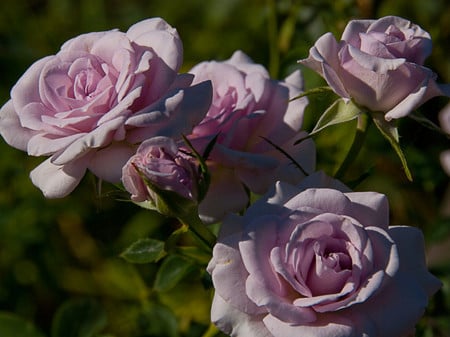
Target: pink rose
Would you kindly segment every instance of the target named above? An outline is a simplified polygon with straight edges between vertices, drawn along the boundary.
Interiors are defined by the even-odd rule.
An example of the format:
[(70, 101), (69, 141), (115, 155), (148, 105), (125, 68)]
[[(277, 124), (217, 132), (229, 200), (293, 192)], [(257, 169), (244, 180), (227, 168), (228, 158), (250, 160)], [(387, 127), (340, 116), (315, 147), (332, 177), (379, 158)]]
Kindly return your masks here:
[(135, 155), (132, 156), (123, 168), (122, 181), (126, 190), (131, 193), (131, 199), (136, 202), (151, 201), (155, 201), (155, 195), (147, 186), (144, 179), (146, 179), (160, 189), (168, 191), (172, 191), (185, 198), (195, 200), (196, 196), (196, 167), (184, 154), (178, 151), (178, 147), (173, 139), (166, 137), (154, 137), (143, 142), (139, 147)]
[[(446, 133), (450, 135), (450, 104), (449, 104), (443, 108), (439, 114), (439, 119), (441, 127)], [(450, 176), (450, 150), (447, 150), (442, 152), (440, 156), (441, 164), (445, 172)]]
[(351, 20), (345, 29), (340, 42), (336, 41), (332, 34), (328, 33), (319, 38), (310, 51), (309, 57), (299, 62), (321, 74), (325, 79), (330, 87), (340, 96), (347, 99), (353, 99), (359, 104), (371, 110), (384, 112), (386, 121), (403, 117), (432, 97), (443, 95), (450, 95), (450, 85), (440, 85), (436, 83), (436, 75), (429, 69), (423, 66), (424, 61), (431, 52), (432, 44), (430, 35), (418, 26), (402, 18), (393, 16), (389, 16), (376, 20)]
[(347, 337), (351, 336), (392, 337), (405, 336), (413, 331), (416, 323), (423, 313), (429, 297), (441, 287), (440, 281), (428, 272), (425, 265), (423, 236), (417, 228), (405, 226), (389, 226), (388, 205), (386, 196), (373, 192), (343, 192), (330, 188), (308, 188), (317, 185), (317, 175), (312, 175), (299, 187), (280, 182), (276, 184), (276, 189), (252, 205), (243, 216), (231, 215), (224, 220), (221, 234), (213, 251), (213, 257), (208, 266), (215, 289), (215, 294), (211, 311), (211, 319), (224, 333), (240, 337), (283, 337), (290, 336), (313, 337)]
[(50, 198), (65, 196), (75, 188), (88, 169), (101, 179), (112, 182), (120, 181), (122, 167), (135, 151), (135, 145), (150, 137), (159, 135), (179, 137), (181, 133), (189, 133), (194, 125), (202, 119), (210, 103), (211, 95), (210, 83), (203, 83), (189, 88), (193, 75), (177, 75), (182, 61), (182, 44), (177, 31), (160, 18), (153, 18), (134, 24), (125, 34), (116, 30), (84, 34), (67, 41), (56, 55), (46, 57), (34, 63), (19, 80), (11, 92), (11, 99), (0, 109), (0, 132), (8, 144), (25, 151), (32, 156), (51, 156), (31, 172), (32, 181)]
[(303, 83), (300, 72), (296, 71), (283, 81), (278, 81), (271, 79), (266, 69), (261, 65), (253, 63), (244, 53), (237, 50), (230, 59), (222, 62), (203, 62), (194, 67), (190, 72), (195, 75), (193, 84), (211, 79), (213, 88), (213, 97), (211, 106), (205, 118), (194, 129), (189, 138), (200, 154), (214, 136), (218, 135), (218, 139), (208, 159), (208, 166), (211, 172), (211, 183), (208, 193), (200, 205), (200, 213), (204, 221), (211, 222), (219, 220), (228, 212), (241, 211), (248, 204), (248, 190), (258, 194), (265, 193), (270, 185), (279, 180), (295, 183), (304, 177), (301, 171), (284, 155), (262, 137), (266, 138), (287, 152), (308, 172), (313, 171), (315, 163), (315, 149), (312, 141), (308, 140), (297, 146), (293, 146), (293, 142), (301, 136), (300, 130), (302, 125), (304, 109), (307, 103), (306, 97), (289, 102), (290, 99), (302, 92)]

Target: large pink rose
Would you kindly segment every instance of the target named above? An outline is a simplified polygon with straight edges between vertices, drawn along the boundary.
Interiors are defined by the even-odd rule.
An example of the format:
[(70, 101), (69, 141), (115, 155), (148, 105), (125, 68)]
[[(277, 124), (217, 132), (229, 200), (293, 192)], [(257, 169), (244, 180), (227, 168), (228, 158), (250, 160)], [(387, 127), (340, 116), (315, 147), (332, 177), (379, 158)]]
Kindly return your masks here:
[(306, 97), (289, 102), (290, 98), (297, 96), (303, 89), (302, 77), (299, 71), (295, 71), (283, 81), (272, 80), (263, 65), (256, 64), (242, 52), (236, 51), (230, 59), (222, 62), (203, 62), (194, 67), (190, 72), (195, 75), (194, 84), (211, 79), (213, 88), (213, 97), (211, 106), (205, 118), (194, 129), (189, 137), (193, 144), (201, 153), (214, 136), (219, 135), (207, 162), (211, 173), (211, 184), (206, 197), (200, 205), (200, 213), (204, 221), (210, 222), (219, 220), (228, 212), (241, 211), (248, 204), (248, 190), (262, 195), (277, 179), (296, 183), (304, 177), (303, 173), (283, 154), (262, 137), (266, 138), (287, 152), (308, 172), (313, 171), (315, 163), (315, 149), (312, 140), (306, 141), (295, 147), (292, 143), (301, 136), (300, 130), (302, 125), (304, 109), (307, 103)]
[(212, 321), (228, 335), (242, 337), (284, 337), (288, 336), (315, 337), (396, 337), (405, 336), (413, 332), (416, 323), (423, 313), (430, 296), (439, 289), (442, 283), (427, 271), (425, 264), (423, 236), (417, 228), (405, 226), (389, 226), (388, 204), (385, 196), (374, 192), (344, 192), (331, 188), (311, 188), (318, 185), (316, 174), (297, 187), (283, 183), (277, 183), (275, 190), (252, 205), (243, 216), (231, 215), (224, 220), (223, 227), (208, 267), (215, 289), (215, 294), (211, 311)]
[(309, 58), (298, 61), (304, 65), (311, 68), (323, 76), (331, 88), (340, 96), (347, 99), (353, 99), (359, 104), (373, 111), (385, 112), (385, 120), (397, 119), (406, 116), (414, 109), (432, 97), (442, 95), (450, 95), (450, 87), (446, 85), (440, 85), (436, 83), (436, 75), (429, 69), (423, 66), (424, 61), (431, 52), (432, 44), (430, 35), (418, 26), (402, 18), (393, 16), (389, 16), (376, 20), (358, 20), (350, 21), (344, 30), (341, 41), (337, 42), (330, 32), (319, 38), (310, 51)]
[(190, 87), (193, 75), (177, 75), (182, 59), (182, 44), (177, 31), (160, 18), (153, 18), (136, 23), (125, 33), (116, 30), (84, 34), (66, 42), (57, 54), (38, 60), (26, 71), (11, 91), (11, 98), (0, 110), (0, 132), (7, 143), (34, 156), (51, 156), (30, 173), (33, 183), (39, 187), (47, 197), (62, 197), (71, 192), (78, 184), (87, 168), (104, 181), (120, 182), (122, 166), (135, 151), (134, 145), (150, 137), (159, 135), (179, 137), (181, 133), (189, 133), (194, 125), (202, 119), (210, 103), (211, 97), (210, 82)]

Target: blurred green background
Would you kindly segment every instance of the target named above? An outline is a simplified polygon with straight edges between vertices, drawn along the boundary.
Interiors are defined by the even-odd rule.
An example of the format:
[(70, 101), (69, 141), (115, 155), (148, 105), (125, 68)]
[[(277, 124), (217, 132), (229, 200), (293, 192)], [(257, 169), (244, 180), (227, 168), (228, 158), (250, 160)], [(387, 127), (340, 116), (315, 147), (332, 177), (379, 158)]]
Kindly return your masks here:
[[(182, 282), (162, 289), (155, 287), (157, 264), (131, 265), (118, 256), (130, 244), (140, 237), (164, 238), (174, 227), (168, 220), (120, 200), (114, 188), (106, 185), (100, 187), (93, 177), (88, 175), (74, 193), (62, 200), (46, 200), (30, 181), (27, 174), (43, 159), (29, 157), (0, 141), (0, 337), (41, 336), (64, 337), (113, 336), (120, 337), (149, 336), (213, 336), (217, 333), (209, 327), (209, 307), (211, 291), (202, 286), (207, 281), (197, 266), (181, 265)], [(131, 25), (145, 18), (161, 16), (179, 31), (184, 45), (184, 72), (200, 61), (229, 58), (236, 49), (241, 49), (256, 62), (264, 64), (275, 78), (282, 78), (298, 67), (296, 60), (306, 57), (309, 49), (318, 37), (331, 30), (338, 39), (347, 22), (354, 18), (375, 18), (392, 14), (408, 18), (431, 33), (435, 48), (425, 64), (437, 73), (440, 82), (450, 82), (450, 3), (445, 0), (358, 0), (278, 0), (8, 0), (0, 2), (0, 105), (8, 100), (9, 91), (20, 76), (35, 60), (58, 51), (64, 41), (82, 33), (118, 28), (124, 32)], [(439, 155), (442, 150), (450, 148), (450, 141), (411, 120), (405, 119), (399, 125), (402, 145), (414, 177), (414, 183), (408, 182), (403, 173), (400, 162), (387, 143), (372, 128), (362, 153), (346, 175), (349, 180), (367, 171), (370, 175), (358, 186), (357, 190), (372, 190), (388, 194), (391, 206), (391, 223), (417, 226), (424, 231), (430, 269), (443, 281), (444, 286), (431, 301), (425, 316), (418, 325), (417, 336), (450, 336), (450, 200), (449, 179), (440, 168)], [(318, 167), (332, 175), (349, 144), (353, 123), (337, 128), (332, 128), (317, 137)], [(435, 123), (439, 111), (449, 100), (436, 97), (419, 109)], [(304, 126), (309, 129), (326, 106), (312, 98)], [(321, 78), (307, 69), (303, 69), (307, 89), (324, 84)]]

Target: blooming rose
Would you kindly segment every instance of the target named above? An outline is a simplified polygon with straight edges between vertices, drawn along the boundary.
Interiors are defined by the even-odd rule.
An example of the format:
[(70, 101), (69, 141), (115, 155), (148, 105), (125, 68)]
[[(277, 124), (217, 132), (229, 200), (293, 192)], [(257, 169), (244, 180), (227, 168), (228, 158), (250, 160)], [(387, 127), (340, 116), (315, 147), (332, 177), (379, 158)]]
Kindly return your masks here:
[(46, 57), (35, 62), (24, 74), (11, 91), (11, 98), (0, 110), (0, 132), (7, 143), (34, 156), (51, 156), (31, 172), (32, 182), (40, 188), (47, 197), (63, 197), (77, 186), (87, 168), (100, 178), (112, 182), (120, 181), (122, 166), (135, 151), (135, 144), (153, 136), (162, 135), (179, 137), (181, 133), (189, 133), (194, 125), (202, 119), (210, 103), (211, 97), (210, 82), (189, 87), (193, 75), (177, 75), (182, 61), (182, 44), (177, 31), (160, 18), (153, 18), (135, 24), (125, 33), (116, 30), (84, 34), (67, 41), (56, 55)]
[[(445, 132), (450, 135), (450, 104), (449, 104), (445, 107), (443, 108), (439, 114), (440, 125)], [(450, 176), (450, 150), (445, 150), (447, 151), (442, 152), (440, 157), (442, 166), (446, 173)]]
[(194, 67), (190, 72), (195, 75), (193, 84), (211, 79), (213, 88), (213, 97), (211, 106), (205, 118), (194, 129), (189, 138), (200, 154), (214, 136), (219, 135), (207, 162), (211, 174), (211, 184), (208, 192), (200, 207), (200, 214), (205, 222), (220, 220), (226, 213), (242, 210), (248, 202), (248, 190), (262, 195), (276, 180), (283, 180), (295, 183), (304, 177), (301, 171), (283, 154), (267, 141), (263, 137), (285, 150), (308, 172), (313, 170), (315, 163), (315, 149), (312, 141), (308, 140), (297, 146), (293, 146), (293, 141), (301, 137), (300, 129), (302, 125), (304, 109), (307, 103), (306, 97), (288, 102), (302, 91), (303, 84), (300, 72), (296, 71), (283, 81), (272, 80), (263, 65), (256, 64), (240, 51), (236, 51), (229, 60), (221, 62), (203, 62)]
[(149, 200), (155, 200), (155, 195), (147, 186), (144, 179), (146, 179), (160, 189), (165, 190), (172, 191), (185, 198), (190, 199), (195, 199), (196, 195), (196, 182), (195, 165), (182, 154), (178, 151), (178, 147), (176, 143), (172, 138), (164, 137), (155, 137), (142, 142), (135, 155), (132, 156), (123, 168), (122, 181), (127, 191), (131, 193), (131, 200), (141, 202)]
[(412, 332), (417, 321), (423, 313), (429, 297), (440, 287), (440, 282), (428, 272), (425, 265), (423, 236), (418, 229), (406, 226), (388, 226), (388, 204), (385, 196), (374, 192), (343, 192), (330, 188), (308, 188), (316, 184), (314, 176), (298, 188), (285, 183), (277, 183), (274, 191), (252, 205), (243, 216), (231, 215), (224, 220), (223, 230), (213, 251), (213, 257), (208, 266), (215, 289), (211, 315), (212, 321), (228, 335), (243, 337), (283, 337), (290, 336), (313, 337), (341, 337), (348, 336), (395, 337), (404, 336)]
[(393, 16), (389, 16), (376, 20), (351, 20), (345, 29), (340, 42), (336, 41), (332, 34), (328, 33), (319, 38), (310, 51), (309, 57), (299, 62), (321, 74), (325, 79), (330, 87), (340, 96), (346, 99), (353, 99), (359, 104), (371, 110), (384, 112), (386, 121), (403, 117), (407, 115), (414, 109), (432, 97), (440, 95), (450, 95), (450, 87), (446, 85), (440, 85), (435, 82), (436, 76), (431, 70), (423, 66), (424, 61), (431, 52), (432, 46), (430, 35), (418, 26), (402, 18)]

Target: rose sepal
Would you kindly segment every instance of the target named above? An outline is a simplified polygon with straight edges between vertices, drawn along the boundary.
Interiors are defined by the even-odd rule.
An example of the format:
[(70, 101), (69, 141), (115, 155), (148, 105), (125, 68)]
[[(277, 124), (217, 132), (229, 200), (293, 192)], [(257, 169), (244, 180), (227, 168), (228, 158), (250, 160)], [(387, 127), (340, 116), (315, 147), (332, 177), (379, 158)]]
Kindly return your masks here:
[(412, 181), (413, 179), (411, 172), (408, 166), (406, 158), (400, 146), (400, 143), (398, 129), (394, 121), (386, 121), (383, 113), (377, 112), (371, 112), (371, 116), (374, 123), (382, 135), (387, 139), (399, 158), (401, 162), (406, 176), (409, 181)]
[(182, 224), (187, 226), (202, 245), (210, 252), (215, 243), (216, 239), (215, 235), (211, 232), (201, 220), (198, 215), (198, 203), (192, 199), (186, 198), (173, 191), (161, 189), (154, 184), (136, 167), (135, 167), (148, 189), (153, 192), (153, 200), (147, 200), (143, 202), (133, 202), (141, 207), (152, 210), (154, 210), (163, 215), (178, 219)]

